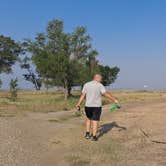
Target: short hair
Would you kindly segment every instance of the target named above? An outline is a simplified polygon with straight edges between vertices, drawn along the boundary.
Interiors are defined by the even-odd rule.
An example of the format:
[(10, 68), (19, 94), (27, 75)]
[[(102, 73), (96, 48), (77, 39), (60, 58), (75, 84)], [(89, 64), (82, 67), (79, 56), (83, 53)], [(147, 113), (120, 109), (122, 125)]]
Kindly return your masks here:
[(93, 78), (97, 77), (99, 77), (97, 76), (102, 77), (102, 75), (98, 73), (97, 73), (93, 75)]

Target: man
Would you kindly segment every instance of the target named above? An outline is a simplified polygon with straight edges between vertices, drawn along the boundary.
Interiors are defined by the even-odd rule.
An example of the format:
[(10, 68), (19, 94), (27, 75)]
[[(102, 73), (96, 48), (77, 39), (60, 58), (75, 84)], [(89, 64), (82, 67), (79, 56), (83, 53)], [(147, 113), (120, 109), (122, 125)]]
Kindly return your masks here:
[(117, 99), (116, 99), (106, 91), (105, 87), (100, 83), (102, 80), (102, 76), (99, 74), (95, 74), (92, 81), (88, 82), (83, 86), (82, 93), (78, 102), (76, 106), (78, 108), (80, 108), (80, 106), (86, 95), (85, 112), (87, 117), (86, 122), (86, 131), (85, 138), (89, 139), (90, 137), (90, 131), (91, 123), (93, 126), (93, 135), (92, 139), (93, 141), (97, 141), (97, 130), (100, 117), (102, 110), (102, 95), (113, 101), (115, 103), (119, 103)]

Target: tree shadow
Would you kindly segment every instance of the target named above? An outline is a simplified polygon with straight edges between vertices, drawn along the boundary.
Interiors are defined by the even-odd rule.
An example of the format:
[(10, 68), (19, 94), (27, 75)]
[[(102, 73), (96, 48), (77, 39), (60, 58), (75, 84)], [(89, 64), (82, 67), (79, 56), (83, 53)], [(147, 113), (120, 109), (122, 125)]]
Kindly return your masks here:
[(98, 138), (102, 137), (105, 133), (106, 134), (114, 128), (119, 128), (119, 130), (117, 131), (127, 130), (127, 128), (123, 126), (119, 126), (116, 122), (111, 122), (113, 123), (107, 123), (100, 126)]

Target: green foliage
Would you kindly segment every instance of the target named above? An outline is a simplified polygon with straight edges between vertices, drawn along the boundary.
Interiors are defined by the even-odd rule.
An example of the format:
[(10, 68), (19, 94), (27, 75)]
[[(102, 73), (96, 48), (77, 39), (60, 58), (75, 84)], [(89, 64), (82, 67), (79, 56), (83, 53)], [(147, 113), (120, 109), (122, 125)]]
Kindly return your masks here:
[[(35, 65), (37, 70), (42, 76), (45, 83), (56, 86), (61, 86), (65, 88), (65, 97), (70, 96), (71, 86), (80, 84), (81, 77), (80, 72), (82, 69), (85, 73), (88, 70), (84, 70), (85, 61), (88, 56), (92, 54), (90, 50), (91, 46), (89, 42), (90, 42), (90, 37), (86, 33), (86, 29), (83, 27), (77, 27), (74, 32), (70, 33), (65, 33), (63, 29), (63, 22), (59, 20), (52, 20), (47, 27), (46, 33), (41, 33), (36, 35), (35, 40), (36, 41), (26, 40), (23, 44), (26, 49), (32, 54), (32, 60)], [(84, 58), (84, 62), (80, 61)]]
[(0, 73), (4, 72), (7, 73), (11, 72), (11, 67), (18, 59), (18, 57), (22, 50), (21, 49), (20, 45), (13, 40), (9, 37), (6, 37), (2, 35), (0, 35)]
[(46, 87), (51, 86), (59, 86), (64, 87), (65, 91), (65, 98), (67, 99), (71, 94), (71, 90), (72, 86), (79, 85), (83, 85), (86, 81), (90, 81), (94, 74), (101, 72), (103, 76), (105, 85), (114, 82), (120, 69), (116, 68), (109, 68), (108, 66), (104, 66), (100, 65), (96, 58), (98, 52), (92, 49), (91, 44), (91, 39), (87, 32), (86, 28), (81, 26), (75, 28), (74, 32), (68, 33), (64, 32), (64, 26), (63, 21), (59, 20), (53, 20), (49, 22), (45, 33), (38, 33), (33, 41), (28, 39), (23, 43), (23, 48), (27, 51), (32, 54), (32, 61), (35, 65), (37, 71), (41, 77)]
[(12, 101), (16, 101), (17, 97), (18, 85), (18, 79), (17, 78), (15, 79), (11, 79), (10, 83), (10, 87), (11, 99)]
[(87, 31), (85, 27), (81, 26), (77, 27), (76, 27), (75, 31), (70, 34), (70, 43), (69, 41), (70, 47), (70, 53), (71, 51), (70, 58), (72, 60), (79, 60), (83, 58), (86, 58), (88, 55), (90, 48), (91, 50), (91, 45), (90, 43), (91, 39), (89, 35), (88, 36)]
[(17, 43), (9, 37), (6, 37), (2, 35), (0, 35), (0, 73), (3, 72), (11, 72), (11, 66), (18, 60), (18, 56), (20, 53), (21, 52), (21, 48), (18, 43)]
[(31, 62), (30, 58), (26, 56), (22, 61), (21, 64), (21, 68), (25, 69), (28, 71), (26, 72), (28, 73), (24, 74), (23, 75), (25, 79), (25, 80), (29, 81), (33, 84), (34, 84), (36, 90), (40, 90), (40, 89), (42, 85), (42, 81), (40, 77), (40, 74), (36, 72), (35, 73), (32, 69), (32, 67), (30, 63)]
[(114, 83), (117, 78), (117, 76), (120, 70), (118, 67), (114, 67), (110, 68), (109, 66), (105, 66), (99, 65), (100, 71), (103, 78), (103, 82), (102, 83), (106, 86), (111, 84)]
[(100, 72), (99, 68), (99, 64), (97, 60), (96, 59), (97, 54), (98, 56), (98, 52), (95, 50), (91, 50), (93, 51), (89, 52), (87, 57), (85, 61), (85, 63), (81, 71), (82, 72), (81, 77), (82, 81), (81, 79), (81, 83), (84, 83), (91, 80), (93, 77), (93, 75)]

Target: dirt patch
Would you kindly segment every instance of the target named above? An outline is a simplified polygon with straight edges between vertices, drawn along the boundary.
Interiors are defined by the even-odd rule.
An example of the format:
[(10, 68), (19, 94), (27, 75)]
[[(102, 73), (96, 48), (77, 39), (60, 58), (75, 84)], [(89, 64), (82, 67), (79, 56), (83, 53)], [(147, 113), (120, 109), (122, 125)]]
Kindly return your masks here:
[(98, 135), (99, 135), (99, 142), (93, 142), (90, 140), (85, 140), (83, 136), (84, 134), (84, 124), (85, 118), (84, 116), (78, 117), (74, 115), (74, 112), (70, 111), (65, 111), (50, 113), (40, 113), (26, 112), (26, 116), (19, 117), (19, 116), (11, 117), (0, 117), (0, 166), (27, 166), (31, 165), (36, 166), (91, 166), (95, 165), (98, 166), (157, 166), (166, 166), (166, 144), (160, 143), (166, 141), (165, 133), (166, 129), (165, 121), (166, 117), (165, 111), (166, 105), (166, 99), (162, 99), (154, 102), (145, 102), (124, 104), (122, 109), (113, 113), (108, 112), (109, 105), (104, 107)]

